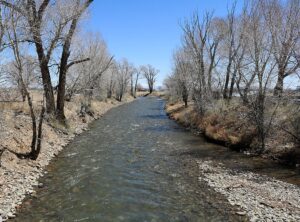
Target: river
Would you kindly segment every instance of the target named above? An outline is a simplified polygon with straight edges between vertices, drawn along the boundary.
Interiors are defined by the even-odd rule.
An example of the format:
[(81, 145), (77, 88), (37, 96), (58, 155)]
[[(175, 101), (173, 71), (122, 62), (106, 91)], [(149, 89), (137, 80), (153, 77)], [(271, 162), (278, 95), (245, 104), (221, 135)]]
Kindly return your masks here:
[(228, 204), (225, 198), (208, 187), (206, 183), (198, 180), (199, 174), (195, 159), (211, 160), (224, 163), (227, 167), (247, 171), (251, 171), (275, 177), (285, 181), (300, 185), (300, 179), (298, 170), (283, 167), (263, 160), (259, 158), (251, 158), (223, 147), (206, 142), (201, 136), (195, 135), (168, 118), (164, 110), (164, 101), (155, 97), (139, 98), (132, 103), (123, 105), (108, 112), (100, 119), (90, 125), (90, 130), (83, 133), (67, 146), (47, 168), (48, 173), (39, 181), (45, 185), (44, 188), (37, 188), (36, 196), (26, 198), (23, 205), (14, 221), (122, 221), (219, 221), (247, 221), (246, 217), (235, 215), (236, 209)]

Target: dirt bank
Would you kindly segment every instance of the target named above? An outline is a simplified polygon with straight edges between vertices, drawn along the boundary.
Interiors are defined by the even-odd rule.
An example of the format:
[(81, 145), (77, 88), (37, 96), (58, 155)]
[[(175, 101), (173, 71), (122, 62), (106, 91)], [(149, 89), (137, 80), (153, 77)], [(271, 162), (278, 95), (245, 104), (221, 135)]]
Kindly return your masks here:
[(283, 131), (273, 129), (268, 137), (267, 136), (265, 150), (261, 153), (258, 149), (256, 129), (246, 117), (247, 112), (246, 107), (240, 106), (234, 106), (229, 107), (225, 105), (215, 105), (220, 107), (209, 110), (204, 117), (200, 118), (192, 103), (186, 109), (183, 103), (179, 102), (175, 103), (167, 103), (166, 107), (166, 111), (170, 118), (173, 119), (182, 125), (191, 129), (195, 129), (204, 136), (211, 142), (217, 143), (242, 152), (246, 154), (259, 155), (264, 158), (271, 159), (281, 163), (295, 166), (299, 166), (300, 156), (300, 151), (293, 142), (292, 137)]
[(34, 187), (41, 187), (44, 185), (38, 183), (38, 179), (46, 173), (44, 170), (51, 160), (55, 156), (76, 136), (88, 128), (88, 124), (94, 120), (99, 118), (110, 109), (133, 100), (134, 99), (128, 97), (121, 103), (114, 100), (107, 100), (106, 102), (92, 101), (92, 108), (94, 112), (94, 117), (89, 116), (81, 117), (78, 114), (80, 105), (77, 101), (66, 103), (66, 116), (68, 120), (68, 129), (63, 128), (53, 121), (51, 123), (47, 122), (43, 125), (43, 140), (41, 153), (36, 161), (19, 159), (6, 149), (21, 153), (25, 153), (30, 150), (31, 134), (31, 120), (26, 109), (26, 104), (19, 107), (11, 107), (0, 110), (0, 150), (5, 150), (1, 156), (0, 179), (0, 215), (4, 220), (15, 217), (16, 209), (21, 205), (22, 201), (27, 194), (35, 195)]

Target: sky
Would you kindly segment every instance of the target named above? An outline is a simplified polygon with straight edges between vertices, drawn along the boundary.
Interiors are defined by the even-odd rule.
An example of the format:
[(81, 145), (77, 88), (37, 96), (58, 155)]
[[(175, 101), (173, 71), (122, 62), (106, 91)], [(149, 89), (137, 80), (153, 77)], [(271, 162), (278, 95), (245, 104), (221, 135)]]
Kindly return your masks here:
[(190, 18), (193, 12), (198, 11), (200, 14), (207, 10), (214, 11), (214, 16), (225, 16), (227, 11), (227, 7), (230, 1), (222, 0), (95, 0), (90, 7), (91, 13), (86, 29), (88, 31), (99, 32), (106, 42), (111, 53), (118, 59), (126, 58), (132, 63), (137, 66), (147, 64), (151, 64), (160, 71), (157, 81), (157, 86), (162, 85), (165, 77), (171, 73), (172, 67), (172, 54), (180, 45), (182, 32), (179, 23), (186, 18)]

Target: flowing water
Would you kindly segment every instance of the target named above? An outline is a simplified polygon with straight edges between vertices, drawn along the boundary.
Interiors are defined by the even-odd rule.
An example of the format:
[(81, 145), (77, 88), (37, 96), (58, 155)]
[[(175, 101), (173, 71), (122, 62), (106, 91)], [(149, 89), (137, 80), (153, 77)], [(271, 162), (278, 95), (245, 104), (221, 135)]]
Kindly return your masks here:
[(90, 126), (90, 130), (80, 135), (62, 151), (57, 159), (52, 162), (48, 168), (48, 174), (40, 180), (46, 187), (38, 189), (36, 197), (27, 197), (15, 221), (29, 222), (40, 221), (145, 221), (244, 221), (248, 219), (235, 214), (236, 209), (230, 206), (223, 196), (214, 192), (203, 182), (198, 181), (199, 174), (195, 159), (211, 159), (223, 163), (228, 167), (270, 175), (300, 185), (299, 172), (257, 159), (251, 158), (229, 150), (223, 147), (207, 143), (204, 139), (189, 132), (174, 122), (168, 119), (164, 111), (164, 100), (153, 97), (139, 99), (131, 103), (116, 108), (110, 111)]

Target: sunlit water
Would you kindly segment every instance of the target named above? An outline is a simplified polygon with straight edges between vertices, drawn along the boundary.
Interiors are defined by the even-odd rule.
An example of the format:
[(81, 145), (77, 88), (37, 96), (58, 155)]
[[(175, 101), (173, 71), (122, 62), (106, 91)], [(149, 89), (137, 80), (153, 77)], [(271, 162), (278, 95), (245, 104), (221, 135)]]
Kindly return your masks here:
[(248, 219), (236, 215), (235, 211), (222, 196), (209, 189), (205, 183), (197, 181), (199, 174), (195, 159), (212, 159), (223, 163), (231, 168), (253, 171), (273, 176), (299, 184), (299, 173), (258, 159), (253, 159), (219, 146), (210, 144), (200, 137), (192, 134), (168, 119), (164, 111), (164, 101), (153, 97), (139, 99), (132, 103), (114, 109), (92, 124), (90, 130), (77, 137), (48, 167), (49, 174), (40, 180), (46, 187), (37, 190), (37, 197), (28, 197), (25, 201), (19, 215), (14, 221), (138, 221), (244, 221)]

